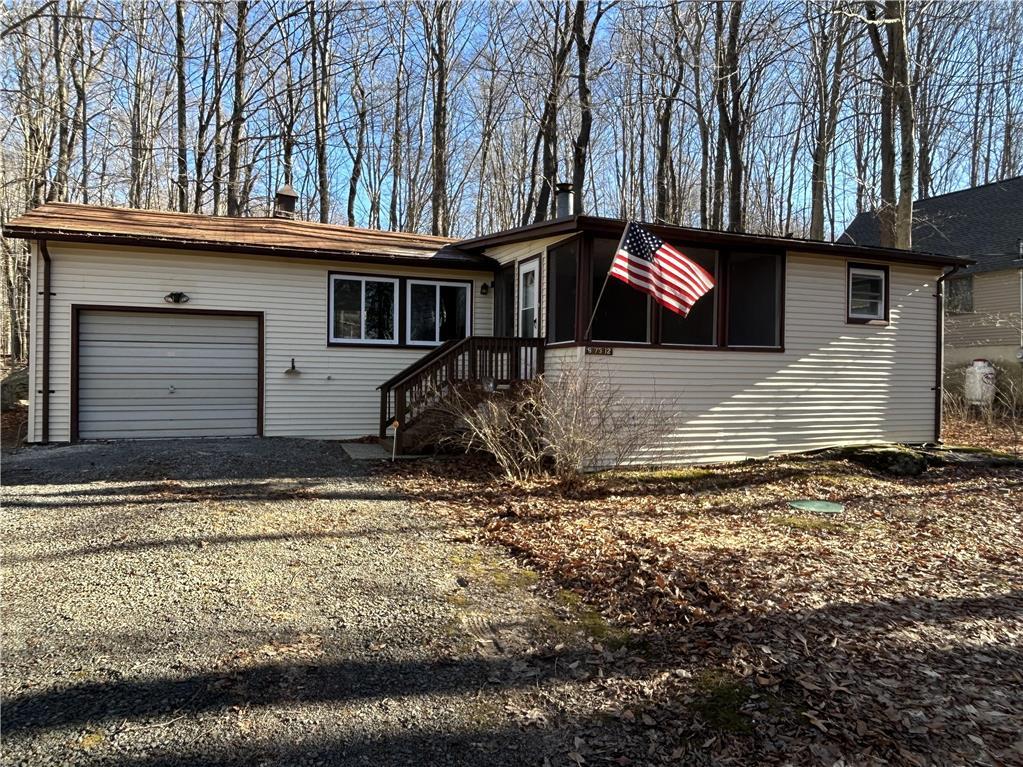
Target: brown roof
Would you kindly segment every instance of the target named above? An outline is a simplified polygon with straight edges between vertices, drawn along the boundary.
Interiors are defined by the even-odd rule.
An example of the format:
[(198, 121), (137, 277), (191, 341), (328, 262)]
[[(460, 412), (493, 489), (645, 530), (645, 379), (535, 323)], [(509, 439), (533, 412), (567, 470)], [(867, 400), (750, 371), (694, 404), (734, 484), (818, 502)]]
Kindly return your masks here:
[[(964, 266), (975, 262), (969, 257), (900, 249), (874, 247), (799, 238), (748, 234), (662, 224), (643, 223), (643, 226), (664, 239), (680, 241), (688, 244), (736, 249), (747, 248), (768, 248), (844, 258), (856, 257), (895, 262)], [(460, 241), (457, 247), (468, 252), (481, 252), (485, 249), (499, 245), (582, 231), (618, 238), (626, 226), (626, 220), (584, 215), (577, 215), (527, 225), (513, 229)]]
[(3, 229), (5, 235), (18, 238), (179, 247), (207, 250), (246, 252), (273, 255), (460, 267), (490, 269), (494, 262), (482, 256), (465, 252), (453, 247), (454, 239), (427, 235), (374, 230), (276, 218), (210, 216), (206, 215), (65, 203), (46, 203), (7, 223)]

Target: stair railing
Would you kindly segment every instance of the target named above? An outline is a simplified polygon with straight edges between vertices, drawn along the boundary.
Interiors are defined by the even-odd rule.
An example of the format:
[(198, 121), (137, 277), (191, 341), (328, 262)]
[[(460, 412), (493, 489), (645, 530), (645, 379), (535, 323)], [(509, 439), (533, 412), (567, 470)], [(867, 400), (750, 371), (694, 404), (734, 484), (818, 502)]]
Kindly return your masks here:
[(471, 336), (445, 343), (400, 372), (378, 387), (381, 393), (379, 437), (384, 438), (388, 427), (396, 426), (396, 448), (400, 453), (403, 431), (444, 398), (456, 383), (489, 383), (496, 387), (535, 378), (543, 372), (543, 364), (545, 340), (541, 338)]

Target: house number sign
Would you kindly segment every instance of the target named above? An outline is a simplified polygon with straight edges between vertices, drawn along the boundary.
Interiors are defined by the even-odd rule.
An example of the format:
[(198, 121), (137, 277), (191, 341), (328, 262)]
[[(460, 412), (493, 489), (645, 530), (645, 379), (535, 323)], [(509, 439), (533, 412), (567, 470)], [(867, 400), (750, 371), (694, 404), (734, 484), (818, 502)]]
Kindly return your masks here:
[(585, 346), (585, 355), (609, 356), (613, 356), (613, 347), (607, 346)]

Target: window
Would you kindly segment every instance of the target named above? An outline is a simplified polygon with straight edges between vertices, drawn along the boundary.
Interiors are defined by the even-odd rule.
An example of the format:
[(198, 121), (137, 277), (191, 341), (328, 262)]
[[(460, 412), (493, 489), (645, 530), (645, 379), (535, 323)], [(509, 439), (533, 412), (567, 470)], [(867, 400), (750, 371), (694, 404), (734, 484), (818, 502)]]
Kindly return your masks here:
[(649, 343), (649, 326), (650, 302), (647, 295), (617, 279), (607, 279), (602, 298), (598, 301), (613, 259), (619, 240), (615, 239), (595, 238), (592, 243), (591, 269), (592, 281), (590, 310), (587, 314), (587, 322), (596, 305), (597, 310), (594, 316), (590, 336), (595, 341), (615, 341)]
[(355, 276), (351, 275), (330, 275), (329, 314), (330, 318), (329, 341), (336, 343), (372, 343), (397, 344), (397, 279)]
[(549, 249), (548, 254), (548, 285), (547, 296), (548, 310), (547, 333), (549, 342), (554, 343), (575, 340), (576, 308), (577, 253), (578, 247), (577, 240)]
[(782, 257), (776, 254), (750, 253), (729, 253), (727, 260), (726, 288), (727, 292), (727, 347), (781, 347), (781, 311)]
[(855, 322), (888, 321), (887, 297), (887, 282), (888, 272), (887, 267), (868, 265), (848, 264), (848, 293), (847, 300), (848, 306), (847, 321)]
[(973, 275), (951, 278), (945, 282), (945, 291), (946, 295), (945, 306), (948, 313), (953, 314), (969, 313), (973, 312)]
[[(685, 318), (665, 308), (661, 308), (661, 343), (670, 344), (712, 346), (716, 345), (716, 335), (718, 292), (717, 287), (703, 296), (695, 303)], [(717, 263), (718, 257), (716, 251), (681, 245), (680, 250), (689, 258), (701, 266), (717, 279)]]
[(408, 343), (414, 345), (435, 345), (454, 339), (467, 337), (470, 331), (470, 283), (440, 282), (408, 280), (408, 298), (407, 325)]

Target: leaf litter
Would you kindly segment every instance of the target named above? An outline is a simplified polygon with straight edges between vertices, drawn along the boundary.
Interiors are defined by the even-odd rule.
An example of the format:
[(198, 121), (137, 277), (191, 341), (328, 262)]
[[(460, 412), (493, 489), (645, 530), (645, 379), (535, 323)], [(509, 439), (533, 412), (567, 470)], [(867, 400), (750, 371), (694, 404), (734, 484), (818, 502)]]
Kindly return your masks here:
[[(1023, 483), (1023, 466), (945, 463), (913, 478), (886, 476), (842, 460), (794, 457), (705, 468), (594, 474), (568, 485), (545, 480), (519, 486), (504, 481), (481, 459), (418, 462), (388, 469), (403, 490), (435, 514), (455, 517), (486, 541), (505, 547), (542, 577), (537, 588), (574, 595), (630, 638), (628, 650), (610, 654), (597, 642), (600, 672), (586, 677), (587, 706), (603, 709), (596, 721), (564, 703), (558, 715), (576, 721), (587, 747), (568, 754), (570, 762), (630, 764), (1023, 764)], [(793, 514), (787, 503), (794, 498), (815, 498), (845, 505), (845, 513), (826, 516)], [(543, 727), (552, 716), (526, 704), (526, 722)], [(609, 719), (621, 726), (613, 733), (603, 724)]]

